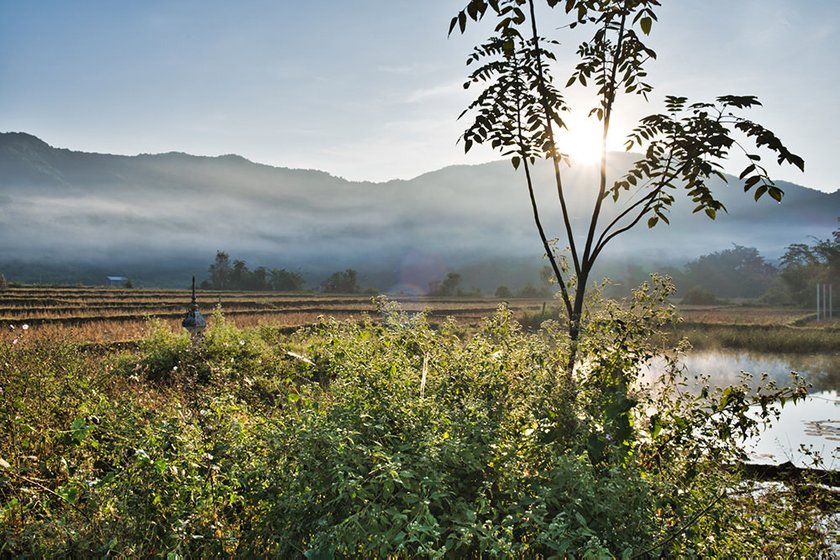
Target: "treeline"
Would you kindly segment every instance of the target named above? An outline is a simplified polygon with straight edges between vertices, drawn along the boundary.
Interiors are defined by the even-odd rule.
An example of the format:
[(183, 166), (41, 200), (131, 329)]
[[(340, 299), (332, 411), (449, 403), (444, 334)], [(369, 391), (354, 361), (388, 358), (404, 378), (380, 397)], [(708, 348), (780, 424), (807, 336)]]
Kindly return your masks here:
[[(202, 289), (257, 291), (274, 291), (289, 292), (304, 291), (306, 283), (304, 277), (298, 272), (275, 268), (269, 269), (263, 266), (250, 270), (245, 261), (238, 259), (231, 260), (230, 255), (223, 251), (217, 251), (215, 259), (208, 269), (208, 278), (201, 283)], [(319, 286), (321, 292), (328, 293), (336, 293), (353, 294), (362, 292), (357, 271), (352, 268), (330, 274)]]
[[(660, 272), (670, 275), (680, 290), (679, 294), (686, 303), (711, 304), (720, 299), (740, 298), (757, 299), (770, 304), (809, 306), (814, 302), (817, 284), (832, 284), (840, 290), (840, 228), (828, 239), (816, 240), (811, 244), (790, 244), (777, 263), (770, 262), (762, 256), (756, 248), (734, 244), (732, 248), (704, 255), (679, 268), (673, 267), (660, 268)], [(633, 266), (628, 269), (623, 286), (635, 286), (645, 280), (648, 274), (643, 268)]]
[(287, 292), (300, 291), (304, 289), (305, 281), (301, 274), (283, 269), (268, 269), (262, 265), (251, 271), (243, 260), (236, 259), (232, 261), (227, 253), (223, 251), (217, 251), (214, 263), (208, 267), (208, 278), (201, 283), (201, 287), (205, 289), (230, 290), (277, 291)]

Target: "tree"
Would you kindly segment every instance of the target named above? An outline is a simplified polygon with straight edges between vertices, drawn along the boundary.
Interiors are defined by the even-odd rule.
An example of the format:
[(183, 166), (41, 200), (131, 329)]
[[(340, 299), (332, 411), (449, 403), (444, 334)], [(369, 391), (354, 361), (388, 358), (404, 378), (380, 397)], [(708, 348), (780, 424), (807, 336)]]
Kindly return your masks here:
[(458, 287), (461, 281), (461, 276), (459, 273), (449, 272), (443, 280), (430, 283), (430, 289), (427, 295), (434, 296), (453, 296), (459, 293)]
[(361, 290), (358, 284), (357, 272), (353, 269), (347, 269), (344, 271), (338, 271), (329, 276), (321, 285), (323, 292), (330, 293), (357, 293)]
[(245, 261), (237, 258), (233, 263), (233, 267), (230, 276), (230, 288), (235, 289), (246, 289), (251, 273)]
[[(746, 151), (745, 141), (772, 152), (779, 163), (790, 163), (804, 170), (804, 160), (789, 151), (771, 131), (741, 115), (742, 111), (760, 104), (755, 96), (722, 95), (713, 102), (690, 103), (685, 96), (665, 96), (665, 111), (643, 118), (627, 139), (625, 147), (645, 150), (632, 167), (615, 181), (608, 181), (607, 141), (616, 101), (622, 95), (642, 95), (646, 100), (653, 87), (646, 82), (646, 66), (657, 54), (644, 43), (655, 22), (659, 0), (471, 0), (451, 21), (449, 31), (465, 31), (469, 21), (479, 22), (488, 15), (495, 20), (494, 33), (467, 57), (467, 65), (476, 65), (464, 87), (484, 87), (460, 117), (470, 114), (471, 122), (461, 137), (466, 152), (475, 144), (488, 144), (510, 159), (514, 169), (522, 168), (538, 233), (551, 265), (569, 321), (570, 354), (566, 381), (573, 385), (573, 370), (582, 324), (585, 296), (592, 269), (600, 254), (613, 239), (645, 220), (649, 228), (669, 221), (668, 212), (679, 189), (695, 203), (694, 212), (703, 212), (712, 219), (725, 208), (713, 192), (711, 178), (726, 179), (721, 167), (733, 148), (742, 151), (751, 161), (740, 174), (746, 192), (753, 189), (756, 200), (766, 194), (779, 202), (784, 194), (769, 177), (758, 154)], [(563, 115), (570, 110), (562, 91), (577, 84), (591, 90), (597, 100), (586, 113), (600, 123), (602, 135), (599, 175), (594, 190), (591, 216), (581, 232), (576, 230), (569, 213), (561, 164), (572, 165), (554, 133), (567, 126)], [(558, 86), (549, 64), (557, 59), (552, 49), (561, 43), (539, 33), (536, 4), (542, 4), (550, 18), (563, 11), (566, 25), (552, 21), (551, 29), (592, 28), (591, 38), (578, 46), (578, 63)], [(538, 159), (548, 160), (553, 168), (553, 176), (568, 255), (556, 253), (545, 229), (536, 198), (532, 169)], [(606, 201), (618, 203), (623, 194), (625, 200), (611, 219), (602, 219)]]
[(793, 244), (787, 247), (785, 254), (780, 258), (780, 270), (779, 274), (786, 287), (792, 301), (801, 305), (809, 305), (813, 302), (816, 284), (821, 283), (840, 284), (840, 230), (832, 232), (832, 239), (816, 240), (813, 245), (803, 244)]
[(303, 289), (304, 281), (303, 277), (298, 273), (289, 271), (285, 269), (272, 269), (270, 273), (270, 281), (272, 290), (279, 291), (299, 291)]
[(228, 254), (223, 251), (217, 251), (214, 263), (210, 265), (208, 270), (210, 286), (214, 289), (224, 289), (228, 288), (231, 273), (230, 266), (230, 259)]
[(495, 293), (495, 297), (501, 299), (506, 299), (512, 297), (512, 293), (509, 287), (505, 285), (501, 285), (497, 287)]
[(705, 288), (717, 296), (726, 298), (739, 297), (758, 297), (771, 287), (777, 275), (777, 269), (763, 258), (756, 248), (742, 246), (734, 244), (733, 248), (704, 255), (686, 265), (685, 278), (689, 288), (700, 287)]
[(265, 290), (269, 289), (269, 272), (263, 265), (255, 269), (250, 275), (247, 287), (248, 289), (259, 290)]

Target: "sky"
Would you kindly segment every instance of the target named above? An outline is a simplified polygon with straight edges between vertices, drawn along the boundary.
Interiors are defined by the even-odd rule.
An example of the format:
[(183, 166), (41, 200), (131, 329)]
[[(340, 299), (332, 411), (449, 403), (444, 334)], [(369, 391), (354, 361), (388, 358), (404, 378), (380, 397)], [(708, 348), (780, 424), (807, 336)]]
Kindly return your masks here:
[[(461, 87), (467, 75), (466, 54), (489, 33), (489, 21), (447, 38), (448, 22), (468, 0), (309, 0), (305, 2), (282, 0), (146, 0), (138, 3), (107, 0), (0, 0), (0, 131), (21, 131), (36, 135), (53, 146), (83, 151), (132, 155), (175, 151), (210, 156), (234, 153), (268, 165), (321, 170), (352, 180), (406, 179), (450, 165), (489, 161), (500, 156), (484, 148), (466, 155), (456, 142), (466, 123), (456, 119), (475, 93)], [(617, 148), (638, 117), (659, 111), (665, 94), (684, 95), (701, 102), (723, 94), (756, 94), (764, 105), (750, 116), (775, 132), (791, 150), (806, 158), (806, 171), (770, 166), (773, 177), (830, 192), (840, 187), (837, 159), (840, 106), (836, 101), (840, 85), (840, 3), (836, 0), (665, 0), (649, 41), (659, 57), (648, 69), (654, 93), (648, 105), (636, 99), (620, 99), (610, 147)], [(557, 74), (563, 84), (573, 65), (579, 36), (569, 36), (557, 14), (540, 22), (543, 32), (559, 38)], [(577, 87), (566, 94), (576, 113), (586, 113), (591, 100)], [(572, 117), (572, 138), (580, 144), (593, 127), (582, 117)], [(736, 159), (729, 170), (737, 172), (743, 166)]]

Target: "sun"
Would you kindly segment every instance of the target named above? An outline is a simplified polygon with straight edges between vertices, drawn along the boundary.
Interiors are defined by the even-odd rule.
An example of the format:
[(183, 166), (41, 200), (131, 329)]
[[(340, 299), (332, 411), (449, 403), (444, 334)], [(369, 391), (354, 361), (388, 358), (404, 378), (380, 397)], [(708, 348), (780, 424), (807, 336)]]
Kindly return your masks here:
[(559, 137), (560, 142), (558, 146), (561, 152), (568, 154), (572, 165), (578, 165), (591, 166), (599, 163), (601, 158), (601, 151), (602, 133), (600, 123), (594, 119), (584, 119), (567, 122), (567, 129)]

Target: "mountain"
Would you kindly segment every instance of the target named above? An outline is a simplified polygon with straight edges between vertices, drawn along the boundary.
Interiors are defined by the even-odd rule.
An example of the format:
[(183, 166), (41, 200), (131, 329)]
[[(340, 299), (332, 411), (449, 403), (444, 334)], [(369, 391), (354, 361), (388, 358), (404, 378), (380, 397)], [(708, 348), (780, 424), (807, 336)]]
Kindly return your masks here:
[[(0, 269), (14, 279), (14, 269), (39, 263), (96, 266), (98, 271), (136, 271), (133, 276), (160, 281), (192, 271), (202, 274), (219, 248), (253, 266), (286, 267), (314, 277), (351, 266), (367, 273), (370, 284), (382, 288), (421, 288), (450, 270), (477, 270), (470, 282), (484, 289), (515, 280), (525, 262), (535, 270), (540, 266), (541, 251), (524, 182), (507, 161), (449, 167), (405, 181), (396, 180), (383, 183), (353, 182), (319, 171), (270, 167), (233, 155), (205, 157), (176, 153), (129, 156), (77, 152), (53, 147), (26, 133), (0, 133)], [(679, 202), (671, 212), (672, 226), (640, 227), (610, 244), (604, 257), (627, 261), (681, 262), (737, 244), (755, 247), (773, 259), (790, 243), (807, 241), (809, 236), (828, 237), (840, 215), (840, 192), (829, 194), (789, 183), (780, 183), (786, 194), (781, 205), (766, 197), (756, 204), (733, 177), (727, 185), (716, 185), (729, 211), (713, 222), (691, 212), (691, 202)], [(571, 213), (576, 223), (583, 224), (591, 212), (591, 186), (596, 169), (575, 166), (565, 175)], [(546, 229), (559, 238), (561, 231), (550, 166), (541, 165), (535, 171)], [(631, 164), (632, 154), (614, 154), (618, 171)]]

